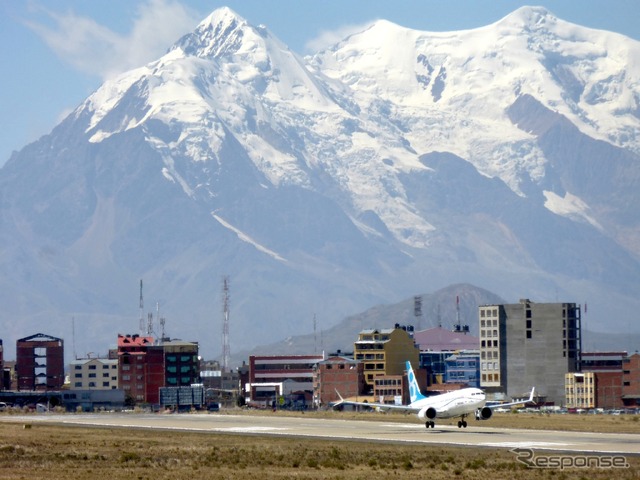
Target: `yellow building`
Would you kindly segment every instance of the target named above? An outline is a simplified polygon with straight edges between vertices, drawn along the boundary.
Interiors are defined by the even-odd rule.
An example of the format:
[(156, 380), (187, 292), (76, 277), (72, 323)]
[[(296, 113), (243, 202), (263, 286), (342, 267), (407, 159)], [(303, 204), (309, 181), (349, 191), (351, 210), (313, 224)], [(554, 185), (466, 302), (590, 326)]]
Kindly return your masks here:
[(403, 375), (406, 369), (405, 365), (406, 361), (410, 361), (415, 370), (419, 367), (419, 349), (416, 345), (413, 338), (413, 326), (406, 327), (396, 324), (394, 329), (371, 329), (360, 331), (358, 340), (354, 344), (354, 358), (364, 364), (365, 382), (371, 390), (374, 386), (374, 377), (381, 375)]
[(590, 409), (596, 407), (595, 397), (596, 393), (595, 380), (595, 372), (584, 372), (582, 373), (567, 373), (565, 376), (565, 399), (567, 408)]

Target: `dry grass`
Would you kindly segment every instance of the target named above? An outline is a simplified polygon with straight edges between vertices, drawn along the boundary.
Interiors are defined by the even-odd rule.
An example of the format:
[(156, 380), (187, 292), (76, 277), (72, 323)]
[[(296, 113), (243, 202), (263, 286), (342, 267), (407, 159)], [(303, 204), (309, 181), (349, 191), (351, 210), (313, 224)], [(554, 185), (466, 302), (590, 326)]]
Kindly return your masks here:
[(0, 479), (64, 479), (83, 480), (100, 478), (105, 480), (136, 479), (170, 480), (279, 478), (367, 480), (373, 478), (449, 480), (526, 479), (637, 479), (640, 468), (640, 458), (630, 456), (627, 460), (632, 467), (626, 469), (554, 470), (530, 469), (518, 462), (513, 453), (502, 449), (480, 449), (465, 447), (424, 446), (287, 438), (251, 435), (230, 435), (134, 429), (92, 428), (35, 424), (26, 429), (22, 423), (1, 423), (0, 428)]

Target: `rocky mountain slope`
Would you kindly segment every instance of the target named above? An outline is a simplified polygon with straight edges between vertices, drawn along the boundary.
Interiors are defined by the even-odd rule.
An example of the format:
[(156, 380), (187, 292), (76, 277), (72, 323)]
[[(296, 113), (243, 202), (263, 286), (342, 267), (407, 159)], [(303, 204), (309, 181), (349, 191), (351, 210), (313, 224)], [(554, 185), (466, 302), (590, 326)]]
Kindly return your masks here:
[[(221, 353), (222, 275), (230, 275), (230, 333), (233, 352), (309, 332), (314, 315), (325, 330), (352, 313), (458, 283), (476, 284), (511, 302), (526, 296), (535, 301), (588, 302), (591, 329), (637, 332), (640, 278), (640, 43), (620, 35), (569, 24), (542, 8), (524, 7), (494, 24), (473, 30), (441, 33), (422, 32), (381, 21), (313, 56), (301, 58), (263, 27), (254, 27), (226, 7), (215, 11), (157, 60), (105, 83), (49, 134), (12, 156), (0, 171), (0, 297), (3, 307), (0, 317), (5, 344), (40, 330), (70, 340), (75, 325), (74, 351), (106, 351), (119, 333), (134, 333), (153, 311), (153, 329), (159, 334), (158, 316), (166, 317), (166, 334), (200, 342), (207, 358)], [(145, 306), (140, 316), (138, 283), (143, 278)]]

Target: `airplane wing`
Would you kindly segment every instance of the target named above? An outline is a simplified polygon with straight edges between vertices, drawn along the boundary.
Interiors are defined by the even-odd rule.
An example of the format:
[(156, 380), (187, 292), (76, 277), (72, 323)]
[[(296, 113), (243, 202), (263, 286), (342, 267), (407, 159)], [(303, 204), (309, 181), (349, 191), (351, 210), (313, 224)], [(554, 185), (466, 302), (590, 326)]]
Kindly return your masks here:
[(337, 394), (340, 399), (339, 401), (333, 404), (333, 409), (341, 405), (350, 405), (367, 407), (375, 409), (382, 411), (386, 411), (391, 410), (400, 412), (413, 413), (418, 412), (421, 408), (413, 407), (406, 405), (400, 405), (388, 404), (369, 402), (360, 402), (345, 400), (340, 394), (336, 389)]
[(532, 403), (535, 401), (533, 400), (535, 393), (535, 387), (533, 387), (527, 400), (513, 402), (496, 404), (491, 405), (487, 405), (485, 406), (491, 409), (509, 407), (512, 406)]

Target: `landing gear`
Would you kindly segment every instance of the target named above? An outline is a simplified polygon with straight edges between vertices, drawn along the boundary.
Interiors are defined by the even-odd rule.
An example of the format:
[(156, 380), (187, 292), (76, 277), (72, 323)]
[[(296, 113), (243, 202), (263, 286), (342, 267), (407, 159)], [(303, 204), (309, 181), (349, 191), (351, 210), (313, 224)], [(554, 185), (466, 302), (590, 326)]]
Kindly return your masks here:
[(432, 428), (432, 430), (435, 426), (435, 422), (433, 421), (426, 421), (425, 425), (427, 429), (430, 428)]
[(467, 426), (467, 422), (465, 420), (461, 420), (459, 421), (458, 422), (458, 428), (466, 428)]

